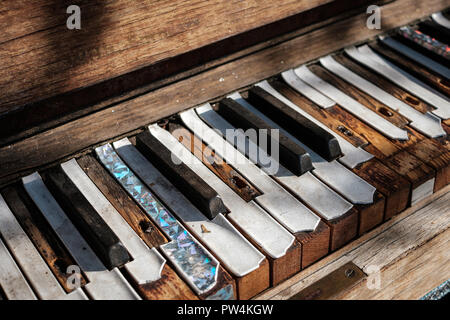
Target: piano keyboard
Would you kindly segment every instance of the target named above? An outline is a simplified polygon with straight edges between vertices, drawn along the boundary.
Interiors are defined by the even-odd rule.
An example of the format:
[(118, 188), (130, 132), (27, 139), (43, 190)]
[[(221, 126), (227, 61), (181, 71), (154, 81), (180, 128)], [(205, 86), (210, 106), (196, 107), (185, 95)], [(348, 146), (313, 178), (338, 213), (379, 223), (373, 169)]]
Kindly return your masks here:
[(450, 147), (447, 135), (450, 131), (450, 71), (449, 67), (450, 21), (444, 14), (438, 13), (414, 26), (407, 26), (371, 42), (347, 48), (258, 83), (246, 91), (232, 93), (216, 103), (206, 103), (150, 126), (140, 134), (97, 147), (91, 153), (25, 177), (0, 191), (0, 299), (25, 300), (86, 299), (249, 299), (287, 279), (320, 259), (450, 183)]

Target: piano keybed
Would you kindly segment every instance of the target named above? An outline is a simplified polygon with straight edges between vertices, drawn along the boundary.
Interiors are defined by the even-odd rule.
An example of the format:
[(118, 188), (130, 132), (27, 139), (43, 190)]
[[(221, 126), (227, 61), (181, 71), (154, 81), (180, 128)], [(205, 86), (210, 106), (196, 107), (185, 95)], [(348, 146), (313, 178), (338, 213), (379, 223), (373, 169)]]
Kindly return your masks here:
[(436, 13), (428, 20), (358, 46), (350, 47), (260, 82), (242, 92), (232, 92), (220, 101), (204, 104), (151, 125), (142, 133), (97, 147), (89, 153), (27, 176), (0, 191), (0, 299), (249, 299), (282, 282), (423, 199), (447, 186), (450, 179), (450, 148), (447, 135), (450, 131), (449, 17)]

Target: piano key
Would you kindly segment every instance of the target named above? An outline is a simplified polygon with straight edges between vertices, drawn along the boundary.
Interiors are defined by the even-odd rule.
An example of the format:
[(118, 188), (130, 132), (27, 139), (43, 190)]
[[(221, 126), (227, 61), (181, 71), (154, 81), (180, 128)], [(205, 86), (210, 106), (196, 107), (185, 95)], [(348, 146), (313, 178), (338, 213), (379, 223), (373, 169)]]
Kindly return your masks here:
[(63, 300), (67, 299), (76, 300), (87, 300), (88, 298), (80, 288), (68, 294), (61, 287), (49, 268), (14, 216), (10, 209), (0, 194), (0, 233), (5, 243), (10, 249), (12, 254), (15, 258), (22, 271), (33, 287), (39, 299), (50, 300)]
[(411, 121), (410, 125), (421, 132), (433, 138), (445, 135), (445, 133), (441, 126), (441, 123), (439, 118), (429, 113), (424, 114), (416, 110), (400, 100), (391, 95), (374, 84), (365, 79), (339, 63), (329, 56), (320, 60), (321, 64), (330, 71), (337, 75), (356, 87), (370, 95), (384, 104), (391, 109), (396, 111)]
[[(200, 117), (204, 120), (208, 115), (208, 110), (211, 107), (207, 104), (202, 107), (196, 108), (197, 115), (194, 110), (187, 111), (180, 114), (181, 119), (186, 126), (196, 135), (212, 148), (221, 157), (235, 167), (235, 169), (248, 178), (263, 194), (255, 199), (256, 203), (267, 211), (285, 227), (296, 236), (297, 240), (302, 244), (302, 253), (304, 253), (306, 248), (313, 246), (317, 248), (322, 246), (323, 254), (328, 250), (328, 244), (324, 246), (324, 241), (329, 235), (329, 227), (317, 216), (291, 195), (259, 168), (253, 164), (230, 144), (220, 137), (220, 135), (211, 129), (202, 121)], [(318, 253), (313, 256), (306, 256), (302, 255), (302, 262), (307, 261), (314, 261), (322, 256)], [(278, 163), (269, 163), (267, 169), (276, 172), (278, 168)], [(203, 108), (205, 112), (201, 112)]]
[[(310, 155), (315, 168), (313, 172), (315, 174), (332, 186), (342, 194), (354, 204), (369, 204), (373, 202), (374, 196), (376, 189), (366, 182), (357, 176), (351, 173), (343, 167), (339, 165), (336, 161), (328, 162), (302, 143), (301, 141), (294, 137), (282, 127), (278, 125), (261, 112), (264, 110), (259, 110), (242, 99), (241, 100), (239, 95), (238, 102), (245, 107), (262, 118), (273, 126), (284, 132), (284, 134), (288, 136), (299, 145), (303, 147)], [(340, 175), (339, 179), (334, 178), (336, 174)]]
[[(196, 108), (198, 117), (194, 110), (189, 110), (180, 114), (183, 123), (195, 134), (206, 143), (220, 156), (234, 167), (251, 181), (263, 194), (255, 199), (257, 203), (267, 210), (270, 214), (292, 233), (306, 232), (315, 230), (320, 221), (318, 217), (306, 207), (287, 192), (259, 168), (248, 160), (245, 156), (238, 152), (232, 145), (228, 143), (216, 132), (207, 126), (200, 118), (205, 120), (208, 116), (210, 110), (210, 105), (209, 104)], [(272, 166), (268, 169), (276, 172), (277, 168)]]
[(180, 190), (185, 190), (186, 194), (190, 201), (200, 209), (209, 219), (213, 219), (219, 214), (227, 211), (221, 199), (216, 192), (183, 163), (174, 163), (171, 153), (152, 135), (148, 132), (143, 132), (136, 137), (136, 146), (141, 153), (150, 161), (160, 169), (171, 182)]
[(215, 152), (202, 143), (200, 140), (195, 138), (192, 134), (179, 124), (169, 122), (166, 129), (173, 135), (198, 158), (202, 160), (203, 164), (209, 168), (213, 172), (225, 183), (238, 194), (241, 198), (247, 202), (251, 201), (262, 194), (261, 192), (254, 187), (249, 180), (244, 177), (231, 166), (215, 154)]
[(380, 36), (379, 39), (381, 43), (393, 50), (407, 57), (417, 63), (429, 69), (439, 75), (447, 79), (450, 79), (450, 69), (439, 63), (418, 52), (396, 40), (391, 37)]
[(411, 75), (423, 81), (434, 89), (441, 93), (445, 95), (450, 96), (450, 81), (444, 77), (409, 59), (392, 50), (385, 46), (381, 43), (374, 43), (376, 42), (370, 44), (370, 47), (376, 52), (384, 57), (404, 70), (408, 70)]
[[(1, 191), (5, 201), (28, 236), (59, 282), (68, 294), (73, 291), (72, 283), (69, 278), (71, 274), (67, 272), (68, 267), (76, 264), (76, 263), (43, 216), (40, 214), (39, 210), (27, 194), (23, 185), (11, 185)], [(80, 287), (86, 286), (87, 280), (82, 273), (79, 277)]]
[[(382, 192), (386, 198), (385, 217), (391, 217), (405, 209), (408, 203), (410, 191), (410, 183), (405, 179), (394, 171), (390, 169), (375, 158), (373, 158), (352, 169), (352, 171)], [(349, 135), (356, 135), (356, 132), (337, 119), (329, 116), (320, 108), (293, 89), (282, 83), (275, 81), (270, 85), (282, 95), (288, 99), (294, 104), (303, 108), (308, 112), (318, 121), (323, 122), (326, 126), (344, 131)], [(329, 176), (332, 176), (340, 166), (336, 165), (336, 170), (331, 166), (327, 165), (325, 169), (330, 170)], [(316, 168), (313, 173), (317, 172), (318, 165), (313, 160), (313, 164)], [(356, 188), (350, 184), (350, 189), (360, 189), (360, 185)], [(342, 173), (346, 171), (341, 170)]]
[[(326, 247), (324, 255), (328, 252), (329, 232), (329, 228), (320, 224), (317, 231), (323, 238), (324, 245), (320, 246), (320, 244), (314, 241), (304, 241), (306, 237), (298, 234), (296, 238), (303, 242), (301, 246), (293, 235), (292, 235), (277, 222), (254, 201), (246, 202), (241, 198), (218, 177), (203, 164), (196, 156), (188, 151), (175, 137), (161, 130), (158, 136), (165, 144), (178, 158), (189, 166), (196, 172), (212, 187), (220, 194), (225, 204), (230, 211), (226, 217), (241, 231), (246, 235), (250, 241), (264, 252), (270, 263), (270, 281), (271, 285), (275, 285), (286, 279), (299, 271), (303, 257), (301, 253), (306, 251), (305, 257), (308, 259), (315, 258), (309, 254), (311, 253), (315, 255)], [(314, 248), (316, 252), (311, 252), (310, 246)], [(314, 238), (314, 234), (307, 234)]]
[(450, 30), (447, 28), (442, 26), (436, 22), (432, 20), (425, 20), (419, 23), (419, 31), (443, 43), (444, 44), (449, 45), (450, 43)]
[[(159, 247), (160, 249), (174, 266), (184, 279), (202, 299), (213, 296), (218, 292), (222, 291), (229, 285), (234, 286), (233, 280), (220, 265), (216, 258), (209, 253), (180, 223), (159, 201), (139, 177), (145, 177), (145, 171), (135, 174), (127, 165), (131, 165), (132, 158), (125, 158), (125, 161), (120, 158), (127, 155), (126, 150), (127, 139), (115, 142), (114, 146), (118, 153), (117, 154), (109, 144), (96, 148), (96, 153), (100, 161), (149, 216), (152, 220), (169, 238), (172, 241)], [(234, 299), (235, 294), (233, 289), (227, 299)], [(138, 166), (133, 166), (133, 170), (138, 170)]]
[[(359, 232), (363, 233), (381, 222), (383, 218), (383, 211), (384, 201), (383, 197), (379, 195), (375, 188), (354, 173), (348, 170), (337, 161), (328, 162), (315, 153), (298, 140), (276, 123), (243, 99), (239, 93), (234, 93), (228, 97), (235, 100), (242, 106), (263, 120), (272, 127), (281, 131), (295, 143), (303, 147), (310, 155), (315, 169), (311, 172), (344, 196), (347, 199), (355, 205), (359, 212), (360, 229)], [(278, 179), (290, 179), (284, 177), (282, 173), (278, 173)]]
[(58, 166), (45, 171), (42, 176), (48, 188), (65, 212), (77, 227), (77, 228), (89, 243), (99, 257), (109, 269), (122, 266), (130, 260), (129, 254), (116, 235), (97, 212), (67, 175), (61, 167)]
[(346, 49), (346, 53), (354, 59), (378, 73), (404, 89), (429, 103), (436, 109), (431, 112), (443, 119), (447, 119), (450, 118), (450, 102), (433, 92), (425, 88), (425, 84), (421, 85), (417, 84), (418, 81), (413, 81), (395, 68), (384, 59), (376, 54), (366, 45), (362, 46), (363, 47)]
[[(310, 173), (306, 173), (299, 177), (295, 175), (283, 166), (279, 164), (279, 170), (275, 173), (266, 172), (294, 193), (326, 220), (331, 229), (331, 251), (341, 247), (357, 235), (358, 213), (357, 209), (352, 209), (354, 206), (342, 198)], [(246, 144), (239, 144), (233, 139), (228, 139), (229, 143), (246, 156), (254, 163), (259, 165), (265, 171), (264, 165), (261, 161), (261, 154), (264, 157), (270, 157), (257, 145), (257, 141), (247, 137), (241, 132), (239, 137)], [(219, 115), (215, 111), (211, 110), (206, 121), (208, 125), (217, 130), (221, 134), (224, 139), (227, 139), (227, 130), (237, 130), (234, 126), (228, 122)], [(248, 150), (258, 149), (258, 153), (252, 153)], [(273, 158), (272, 161), (277, 161)]]
[[(329, 228), (322, 222), (321, 222), (314, 233), (308, 233), (304, 234), (304, 237), (297, 235), (297, 240), (301, 242), (302, 248), (301, 258), (302, 262), (301, 264), (303, 268), (312, 263), (327, 253), (328, 249), (327, 238), (328, 238)], [(208, 157), (202, 157), (202, 153), (195, 153), (196, 148), (200, 148), (206, 151), (205, 155), (214, 152), (209, 148), (203, 142), (192, 133), (183, 127), (177, 127), (177, 129), (172, 131), (171, 132), (178, 141), (203, 163), (203, 165), (209, 168), (214, 167), (224, 162), (224, 160), (215, 154), (214, 158), (212, 159)], [(280, 258), (276, 261), (291, 261), (287, 257), (290, 253), (288, 252), (285, 257)], [(227, 182), (224, 176), (216, 174), (226, 185)], [(274, 266), (273, 269), (281, 269)], [(282, 279), (282, 277), (277, 276), (277, 278)], [(323, 242), (319, 244), (319, 240)], [(284, 262), (280, 262), (280, 266)], [(282, 271), (286, 273), (286, 269)]]
[(406, 131), (399, 128), (370, 110), (366, 108), (358, 102), (351, 98), (322, 79), (305, 66), (295, 69), (295, 72), (299, 77), (317, 90), (328, 96), (343, 108), (349, 112), (354, 116), (359, 118), (369, 125), (393, 139), (400, 140), (408, 140), (408, 135)]
[[(134, 231), (146, 244), (150, 248), (156, 248), (168, 242), (166, 238), (159, 229), (147, 215), (117, 182), (103, 166), (91, 155), (87, 155), (77, 159), (78, 163), (97, 187), (126, 221)], [(187, 283), (182, 280), (169, 264), (166, 263), (161, 273), (161, 277), (157, 283), (152, 283), (136, 286), (137, 290), (145, 299), (152, 300), (197, 300), (198, 298), (190, 288)]]
[[(187, 193), (184, 195), (171, 184), (157, 168), (140, 154), (138, 150), (127, 141), (123, 139), (117, 151), (136, 173), (157, 195), (177, 216), (191, 232), (207, 246), (217, 257), (236, 280), (240, 299), (249, 299), (269, 286), (269, 266), (265, 256), (255, 248), (224, 218), (223, 214), (218, 214), (214, 219), (210, 220), (195, 207), (188, 199)], [(167, 151), (171, 152), (165, 145), (164, 140), (159, 138), (161, 134), (170, 134), (156, 125), (149, 126), (149, 132)], [(251, 281), (259, 281), (257, 284), (248, 283)], [(224, 247), (224, 243), (229, 244)], [(246, 257), (245, 261), (241, 257)]]
[(327, 160), (331, 161), (342, 155), (338, 140), (331, 134), (302, 115), (295, 112), (281, 101), (272, 96), (261, 88), (259, 87), (254, 87), (249, 90), (249, 100), (252, 104), (268, 113), (273, 117), (281, 117), (280, 121), (283, 121), (285, 127), (295, 132), (296, 136), (301, 137), (303, 142)]
[[(435, 192), (446, 185), (450, 178), (448, 172), (450, 169), (448, 158), (449, 158), (450, 146), (447, 140), (447, 136), (439, 137), (431, 139), (425, 137), (413, 129), (409, 127), (410, 136), (411, 140), (401, 146), (403, 149), (417, 157), (436, 171)], [(394, 97), (405, 103), (419, 112), (430, 109), (431, 107), (399, 88), (382, 78), (342, 56), (334, 57), (343, 65), (357, 73), (369, 81), (375, 84), (383, 90)], [(377, 100), (367, 105), (374, 108), (378, 104)], [(362, 99), (366, 101), (371, 99), (369, 96)], [(444, 130), (446, 124), (441, 124)], [(391, 113), (395, 114), (396, 111), (392, 110)], [(379, 107), (384, 107), (380, 105)]]
[(84, 172), (78, 164), (75, 159), (74, 159), (60, 165), (67, 176), (104, 221), (108, 227), (112, 230), (129, 253), (133, 260), (125, 264), (124, 267), (133, 278), (134, 281), (139, 285), (155, 282), (161, 278), (161, 272), (165, 265), (166, 261), (158, 252), (155, 248), (149, 249), (145, 244), (134, 232), (125, 221)]
[(448, 61), (450, 58), (448, 45), (423, 32), (416, 28), (406, 26), (398, 29), (397, 33), (394, 37), (407, 45), (412, 47), (416, 50), (433, 59), (444, 65), (448, 65)]
[(438, 12), (431, 15), (432, 18), (435, 22), (448, 29), (450, 29), (450, 20), (449, 20), (444, 16), (442, 12)]
[[(293, 142), (281, 132), (277, 132), (278, 137), (277, 141), (279, 142), (278, 148), (279, 156), (279, 160), (282, 165), (287, 168), (296, 175), (299, 176), (309, 171), (313, 168), (309, 154), (301, 147)], [(267, 130), (267, 139), (277, 139), (271, 135), (272, 128), (262, 120), (246, 110), (233, 100), (231, 99), (224, 99), (219, 102), (218, 114), (227, 119), (245, 130), (252, 128), (256, 130)], [(261, 143), (266, 145), (265, 150), (269, 155), (276, 150), (270, 150), (271, 143)]]
[(39, 174), (35, 173), (22, 178), (25, 189), (53, 229), (69, 251), (82, 271), (90, 282), (84, 287), (91, 298), (98, 300), (135, 300), (140, 298), (116, 267), (110, 272), (95, 254), (91, 248), (71, 222), (48, 190)]
[(121, 215), (140, 238), (151, 248), (161, 246), (169, 241), (164, 235), (148, 216), (136, 203), (117, 182), (111, 175), (103, 165), (99, 163), (95, 156), (89, 154), (77, 159), (79, 165), (114, 207)]
[[(412, 139), (401, 142), (397, 140), (387, 138), (358, 119), (355, 118), (337, 105), (324, 111), (330, 117), (336, 118), (346, 126), (366, 137), (370, 143), (369, 145), (364, 147), (366, 151), (369, 151), (390, 168), (396, 170), (412, 183), (412, 198), (416, 202), (425, 187), (427, 191), (423, 194), (428, 194), (432, 193), (434, 186), (434, 170), (413, 155), (409, 153), (403, 148), (414, 144)], [(322, 78), (343, 90), (349, 94), (354, 98), (369, 105), (368, 100), (373, 104), (377, 101), (371, 101), (369, 96), (364, 96), (364, 93), (357, 92), (357, 89), (351, 90), (349, 86), (341, 80), (327, 73), (320, 66), (310, 66)]]
[[(343, 154), (343, 156), (339, 158), (339, 161), (343, 163), (348, 167), (353, 168), (360, 164), (369, 160), (374, 157), (359, 147), (355, 148), (352, 144), (343, 138), (339, 135), (334, 135), (338, 142)], [(266, 80), (257, 84), (257, 86), (262, 88), (270, 94), (281, 101), (295, 111), (305, 117), (333, 135), (333, 132), (319, 121), (312, 117), (275, 90)], [(282, 77), (288, 84), (293, 83), (292, 74), (288, 73), (282, 73)]]
[(337, 103), (315, 89), (298, 77), (295, 73), (293, 69), (291, 69), (284, 72), (282, 76), (289, 80), (285, 80), (293, 87), (307, 98), (323, 108), (328, 108), (333, 106)]
[(23, 275), (3, 242), (0, 237), (0, 286), (5, 295), (7, 299), (12, 300), (38, 300), (34, 293), (27, 281)]

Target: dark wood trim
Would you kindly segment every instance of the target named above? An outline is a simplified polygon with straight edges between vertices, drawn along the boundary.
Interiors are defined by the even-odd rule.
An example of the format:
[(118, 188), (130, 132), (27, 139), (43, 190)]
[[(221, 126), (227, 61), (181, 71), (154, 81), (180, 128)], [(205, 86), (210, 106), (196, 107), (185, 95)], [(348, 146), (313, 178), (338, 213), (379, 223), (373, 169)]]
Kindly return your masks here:
[[(261, 43), (315, 23), (320, 22), (349, 11), (360, 12), (364, 5), (381, 1), (367, 0), (357, 0), (350, 2), (343, 0), (336, 0), (281, 20), (222, 40), (208, 45), (150, 65), (114, 78), (103, 81), (91, 86), (78, 89), (39, 101), (16, 107), (0, 115), (0, 146), (13, 142), (69, 121), (102, 109), (109, 105), (155, 89), (171, 81), (161, 81), (170, 77), (175, 81), (181, 78), (174, 75), (191, 70), (187, 75), (192, 75), (199, 71), (204, 71), (204, 68), (199, 67), (215, 60), (219, 60), (231, 54), (244, 50)], [(242, 54), (248, 54), (245, 50)], [(153, 83), (158, 80), (161, 83)], [(134, 92), (138, 88), (142, 89)]]

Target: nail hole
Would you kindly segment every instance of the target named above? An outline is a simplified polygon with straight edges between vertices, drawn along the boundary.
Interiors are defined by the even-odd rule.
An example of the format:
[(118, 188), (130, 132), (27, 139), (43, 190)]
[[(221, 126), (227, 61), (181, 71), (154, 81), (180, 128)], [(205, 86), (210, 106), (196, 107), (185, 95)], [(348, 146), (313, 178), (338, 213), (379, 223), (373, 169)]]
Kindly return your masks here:
[(378, 109), (379, 112), (384, 115), (388, 117), (392, 117), (393, 115), (393, 113), (391, 111), (384, 107), (382, 107)]
[(352, 269), (347, 269), (345, 272), (345, 276), (348, 278), (352, 278), (355, 274), (355, 271)]
[(143, 220), (139, 222), (139, 225), (141, 229), (144, 233), (151, 233), (153, 229), (151, 225), (148, 221)]
[(343, 126), (341, 125), (340, 124), (337, 128), (337, 130), (341, 132), (347, 136), (353, 136), (353, 133), (349, 130)]
[(412, 97), (408, 96), (406, 97), (406, 101), (414, 105), (418, 105), (419, 103), (420, 102), (416, 99)]

